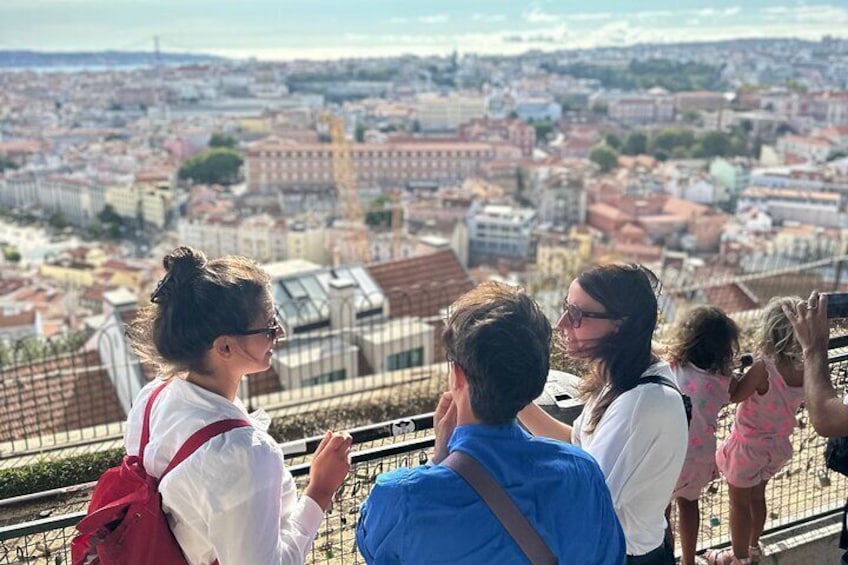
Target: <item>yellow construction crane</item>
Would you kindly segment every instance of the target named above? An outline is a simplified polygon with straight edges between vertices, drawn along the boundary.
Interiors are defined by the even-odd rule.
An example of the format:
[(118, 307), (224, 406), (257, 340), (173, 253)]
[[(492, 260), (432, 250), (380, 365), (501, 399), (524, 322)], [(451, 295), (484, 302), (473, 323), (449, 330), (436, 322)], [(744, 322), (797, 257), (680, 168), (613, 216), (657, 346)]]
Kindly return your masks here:
[(345, 240), (345, 252), (343, 256), (347, 261), (368, 263), (370, 259), (367, 228), (359, 195), (350, 147), (345, 135), (344, 118), (324, 112), (320, 120), (329, 126), (332, 151), (332, 157), (333, 175), (337, 189), (338, 204), (349, 235)]
[(391, 242), (392, 256), (393, 260), (401, 259), (401, 248), (404, 218), (403, 217), (403, 211), (401, 199), (401, 191), (397, 190), (391, 197), (391, 228), (392, 238)]

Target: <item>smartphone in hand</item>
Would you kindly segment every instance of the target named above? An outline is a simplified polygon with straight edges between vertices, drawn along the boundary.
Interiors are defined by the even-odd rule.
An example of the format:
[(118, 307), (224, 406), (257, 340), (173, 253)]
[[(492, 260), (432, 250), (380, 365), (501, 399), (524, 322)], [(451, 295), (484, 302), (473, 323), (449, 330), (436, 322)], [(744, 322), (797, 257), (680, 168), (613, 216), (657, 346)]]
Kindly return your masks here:
[(827, 297), (827, 318), (848, 318), (848, 293), (842, 292), (844, 293), (824, 293)]

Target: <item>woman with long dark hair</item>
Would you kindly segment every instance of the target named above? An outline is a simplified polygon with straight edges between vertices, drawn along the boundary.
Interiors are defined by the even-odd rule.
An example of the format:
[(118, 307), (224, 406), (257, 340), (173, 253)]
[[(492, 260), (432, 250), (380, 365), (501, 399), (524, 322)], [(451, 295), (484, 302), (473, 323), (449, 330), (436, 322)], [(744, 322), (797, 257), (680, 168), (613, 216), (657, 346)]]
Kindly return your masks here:
[(566, 352), (570, 357), (586, 361), (591, 369), (583, 378), (580, 388), (587, 405), (571, 427), (560, 422), (532, 404), (519, 413), (519, 420), (534, 434), (570, 442), (580, 446), (596, 459), (604, 473), (626, 539), (629, 564), (665, 564), (674, 562), (673, 548), (666, 533), (667, 525), (664, 512), (680, 474), (687, 448), (687, 419), (683, 400), (669, 368), (652, 352), (652, 339), (657, 320), (657, 295), (660, 283), (651, 271), (639, 265), (604, 265), (584, 272), (571, 283), (556, 327), (563, 335)]

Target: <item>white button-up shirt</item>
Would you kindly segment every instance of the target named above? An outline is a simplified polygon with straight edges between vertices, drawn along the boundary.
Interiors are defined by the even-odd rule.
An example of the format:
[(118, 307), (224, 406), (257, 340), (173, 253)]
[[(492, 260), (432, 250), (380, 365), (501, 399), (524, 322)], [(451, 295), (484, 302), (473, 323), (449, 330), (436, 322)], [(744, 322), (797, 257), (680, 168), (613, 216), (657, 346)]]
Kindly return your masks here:
[[(158, 396), (151, 412), (150, 439), (144, 453), (144, 465), (148, 474), (158, 478), (185, 441), (204, 426), (223, 419), (249, 419), (254, 426), (234, 429), (211, 439), (170, 472), (158, 486), (174, 534), (191, 565), (208, 565), (217, 559), (221, 565), (239, 565), (300, 564), (304, 562), (324, 515), (319, 505), (306, 495), (298, 499), (294, 480), (283, 464), (283, 454), (277, 443), (266, 432), (269, 420), (264, 413), (248, 415), (240, 400), (232, 401), (177, 377)], [(129, 414), (125, 436), (125, 448), (130, 455), (137, 454), (143, 425), (144, 409), (151, 392), (163, 381), (155, 380), (142, 389)]]
[[(643, 555), (660, 546), (663, 541), (666, 525), (664, 512), (669, 502), (683, 466), (688, 444), (688, 429), (685, 410), (680, 394), (666, 386), (658, 384), (646, 384), (631, 389), (621, 394), (609, 405), (592, 433), (588, 433), (585, 429), (594, 408), (594, 400), (590, 400), (573, 424), (572, 442), (582, 448), (595, 458), (604, 473), (616, 513), (625, 535), (628, 555)], [(667, 363), (658, 363), (649, 367), (642, 376), (664, 376), (676, 382)]]

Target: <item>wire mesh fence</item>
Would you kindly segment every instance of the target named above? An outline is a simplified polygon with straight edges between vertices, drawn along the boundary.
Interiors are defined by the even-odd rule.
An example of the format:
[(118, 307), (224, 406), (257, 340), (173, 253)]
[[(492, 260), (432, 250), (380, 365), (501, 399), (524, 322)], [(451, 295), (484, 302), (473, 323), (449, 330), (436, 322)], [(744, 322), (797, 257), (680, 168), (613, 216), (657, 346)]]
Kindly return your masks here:
[[(364, 563), (355, 546), (355, 527), (359, 509), (379, 474), (400, 467), (416, 466), (426, 463), (433, 440), (431, 434), (432, 416), (424, 415), (368, 426), (355, 432), (356, 450), (352, 458), (351, 472), (336, 497), (315, 540), (308, 564), (355, 564)], [(823, 455), (825, 442), (810, 426), (807, 412), (802, 408), (797, 415), (798, 424), (793, 435), (793, 458), (770, 482), (766, 492), (768, 510), (766, 532), (804, 522), (842, 508), (848, 493), (848, 479), (825, 468)], [(51, 516), (25, 523), (0, 527), (0, 565), (32, 563), (47, 564), (67, 563), (70, 539), (73, 534), (73, 526), (80, 517), (86, 501), (84, 489), (49, 505)], [(726, 544), (729, 539), (729, 504), (726, 484), (719, 478), (704, 488), (701, 500), (701, 528), (698, 545), (703, 548)], [(293, 456), (288, 458), (290, 468), (301, 490), (308, 480), (309, 464), (305, 455), (315, 448), (319, 438), (283, 446)], [(842, 394), (848, 391), (848, 347), (831, 350), (830, 377)], [(720, 415), (718, 435), (720, 440), (729, 433), (735, 406), (731, 405)], [(0, 509), (5, 515), (10, 509), (0, 503)]]
[[(457, 294), (466, 289), (466, 281), (426, 284), (336, 296), (309, 294), (306, 279), (297, 288), (281, 287), (275, 296), (290, 337), (277, 346), (270, 370), (246, 377), (239, 393), (248, 409), (260, 408), (279, 416), (342, 408), (365, 402), (389, 402), (399, 405), (439, 394), (440, 383), (432, 377), (443, 357), (440, 341), (443, 311)], [(25, 464), (41, 458), (119, 447), (124, 419), (139, 389), (157, 373), (155, 368), (139, 363), (124, 337), (124, 326), (134, 311), (114, 312), (111, 321), (92, 335), (35, 342), (30, 340), (0, 347), (0, 468)], [(667, 262), (656, 268), (665, 286), (660, 301), (664, 321), (670, 321), (687, 305), (711, 302), (745, 324), (772, 296), (791, 294), (806, 296), (812, 289), (833, 290), (848, 273), (845, 255), (804, 263), (782, 256), (751, 257), (742, 264)], [(539, 292), (537, 297), (555, 321), (568, 280), (559, 289)]]

